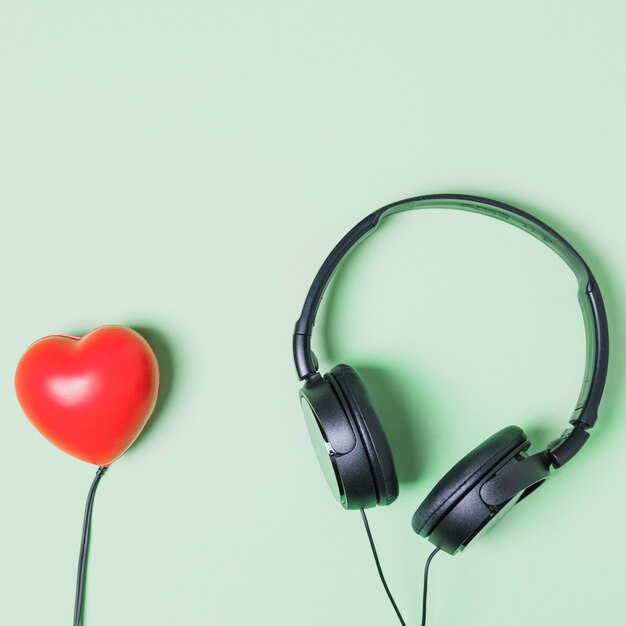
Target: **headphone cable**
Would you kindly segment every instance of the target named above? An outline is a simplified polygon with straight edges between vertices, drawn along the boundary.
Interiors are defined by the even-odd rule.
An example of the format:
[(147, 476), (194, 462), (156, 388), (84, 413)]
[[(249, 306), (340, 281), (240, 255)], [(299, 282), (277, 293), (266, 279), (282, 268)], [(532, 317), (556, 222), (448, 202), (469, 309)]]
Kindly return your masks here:
[(372, 552), (377, 570), (384, 589), (402, 626), (407, 626), (389, 588), (385, 579), (381, 565), (378, 556), (374, 541), (364, 509), (360, 509), (361, 514)]
[(109, 466), (99, 466), (88, 493), (85, 510), (83, 524), (77, 576), (73, 626), (80, 626), (82, 619), (82, 609), (84, 584), (86, 576), (86, 569), (90, 535), (92, 513), (96, 490), (101, 478), (107, 470)]
[(431, 562), (436, 554), (441, 550), (437, 546), (429, 556), (426, 561), (424, 569), (423, 580), (422, 608), (422, 617), (421, 626), (426, 626), (427, 593), (428, 589), (428, 582), (429, 570)]
[[(389, 588), (386, 581), (378, 556), (374, 541), (365, 511), (360, 509), (361, 515), (372, 552), (377, 570), (384, 589), (395, 612), (402, 626), (407, 626)], [(424, 571), (422, 605), (422, 617), (421, 626), (426, 626), (427, 593), (428, 589), (428, 578), (430, 565), (434, 557), (440, 550), (440, 548), (436, 548), (429, 556), (426, 561)]]

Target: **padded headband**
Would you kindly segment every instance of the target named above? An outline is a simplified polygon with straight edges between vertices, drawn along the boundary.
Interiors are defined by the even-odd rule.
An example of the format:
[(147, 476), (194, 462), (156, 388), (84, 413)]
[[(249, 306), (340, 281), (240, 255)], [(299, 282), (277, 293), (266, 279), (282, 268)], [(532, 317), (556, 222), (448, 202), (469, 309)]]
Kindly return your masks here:
[(573, 271), (578, 280), (578, 299), (582, 310), (586, 335), (586, 365), (580, 394), (570, 421), (571, 427), (561, 437), (550, 444), (548, 448), (553, 463), (557, 468), (568, 461), (582, 446), (590, 434), (586, 430), (595, 424), (607, 373), (608, 361), (608, 328), (605, 310), (600, 290), (587, 264), (571, 245), (553, 229), (533, 216), (508, 204), (480, 197), (456, 194), (437, 194), (411, 198), (390, 204), (375, 211), (362, 220), (344, 236), (327, 257), (311, 285), (293, 335), (293, 351), (296, 369), (301, 381), (317, 373), (318, 363), (311, 349), (311, 336), (320, 303), (332, 276), (342, 260), (366, 235), (374, 231), (382, 219), (404, 211), (428, 208), (442, 208), (468, 211), (485, 215), (508, 222), (530, 233), (557, 253)]

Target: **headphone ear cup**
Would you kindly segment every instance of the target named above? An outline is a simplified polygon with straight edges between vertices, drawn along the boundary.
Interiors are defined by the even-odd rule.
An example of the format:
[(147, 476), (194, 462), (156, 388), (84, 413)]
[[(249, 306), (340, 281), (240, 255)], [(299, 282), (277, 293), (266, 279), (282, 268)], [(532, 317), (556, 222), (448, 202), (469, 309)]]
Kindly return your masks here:
[(369, 459), (350, 413), (346, 405), (329, 376), (317, 375), (306, 380), (300, 392), (300, 399), (307, 428), (321, 469), (332, 493), (345, 509), (369, 508), (377, 505), (378, 499)]
[(511, 458), (527, 449), (531, 445), (521, 428), (511, 425), (499, 431), (480, 444), (464, 457), (438, 482), (415, 512), (412, 519), (412, 526), (415, 532), (424, 537), (428, 537), (432, 543), (451, 554), (463, 549), (491, 518), (494, 512), (480, 499), (480, 486)]
[(382, 505), (391, 504), (397, 497), (399, 492), (398, 481), (392, 454), (385, 434), (377, 414), (369, 398), (364, 382), (356, 370), (345, 364), (339, 364), (333, 368), (327, 377), (346, 405), (353, 420), (367, 455), (377, 493), (377, 504)]

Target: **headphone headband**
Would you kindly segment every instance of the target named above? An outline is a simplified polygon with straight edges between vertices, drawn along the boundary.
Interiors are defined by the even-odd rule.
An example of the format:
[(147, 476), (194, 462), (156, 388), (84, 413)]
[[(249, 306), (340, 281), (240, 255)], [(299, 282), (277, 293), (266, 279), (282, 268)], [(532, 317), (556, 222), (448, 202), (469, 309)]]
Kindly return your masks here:
[(528, 232), (547, 245), (563, 259), (576, 275), (578, 283), (578, 299), (582, 310), (586, 336), (586, 362), (583, 382), (578, 400), (570, 421), (571, 426), (561, 437), (550, 444), (547, 449), (554, 467), (560, 467), (577, 453), (590, 435), (586, 430), (594, 425), (607, 374), (608, 360), (608, 327), (605, 310), (600, 290), (587, 264), (571, 245), (553, 229), (532, 215), (505, 203), (476, 196), (456, 194), (436, 194), (410, 198), (384, 206), (363, 219), (347, 233), (329, 254), (315, 277), (307, 295), (301, 315), (296, 324), (293, 339), (293, 351), (296, 369), (300, 380), (309, 378), (317, 373), (318, 367), (317, 361), (311, 349), (311, 335), (320, 303), (332, 276), (347, 253), (363, 240), (366, 235), (374, 231), (382, 219), (403, 211), (427, 208), (445, 208), (463, 210), (486, 215), (512, 224)]

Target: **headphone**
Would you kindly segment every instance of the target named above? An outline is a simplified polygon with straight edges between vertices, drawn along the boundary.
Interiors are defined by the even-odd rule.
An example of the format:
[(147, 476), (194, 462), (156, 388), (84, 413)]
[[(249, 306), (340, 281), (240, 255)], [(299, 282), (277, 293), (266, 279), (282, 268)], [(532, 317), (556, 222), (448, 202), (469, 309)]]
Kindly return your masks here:
[(528, 456), (530, 442), (521, 427), (509, 426), (495, 433), (459, 461), (434, 487), (417, 509), (411, 521), (414, 531), (448, 554), (460, 552), (497, 517), (529, 494), (546, 480), (552, 468), (560, 468), (579, 452), (589, 437), (589, 430), (595, 423), (608, 369), (608, 327), (604, 305), (597, 282), (584, 260), (562, 236), (537, 218), (508, 204), (480, 197), (456, 194), (435, 194), (406, 199), (385, 206), (367, 216), (346, 234), (326, 258), (310, 287), (293, 335), (293, 355), (298, 376), (304, 383), (299, 395), (308, 431), (321, 467), (334, 497), (347, 509), (362, 509), (391, 504), (398, 496), (399, 487), (392, 454), (380, 422), (363, 381), (354, 368), (344, 364), (335, 365), (326, 375), (320, 374), (317, 359), (311, 349), (311, 337), (318, 308), (332, 276), (345, 256), (386, 218), (407, 210), (444, 208), (474, 212), (508, 222), (526, 231), (547, 245), (563, 259), (576, 275), (578, 283), (578, 298), (583, 314), (586, 337), (586, 363), (582, 387), (567, 429), (540, 452)]

